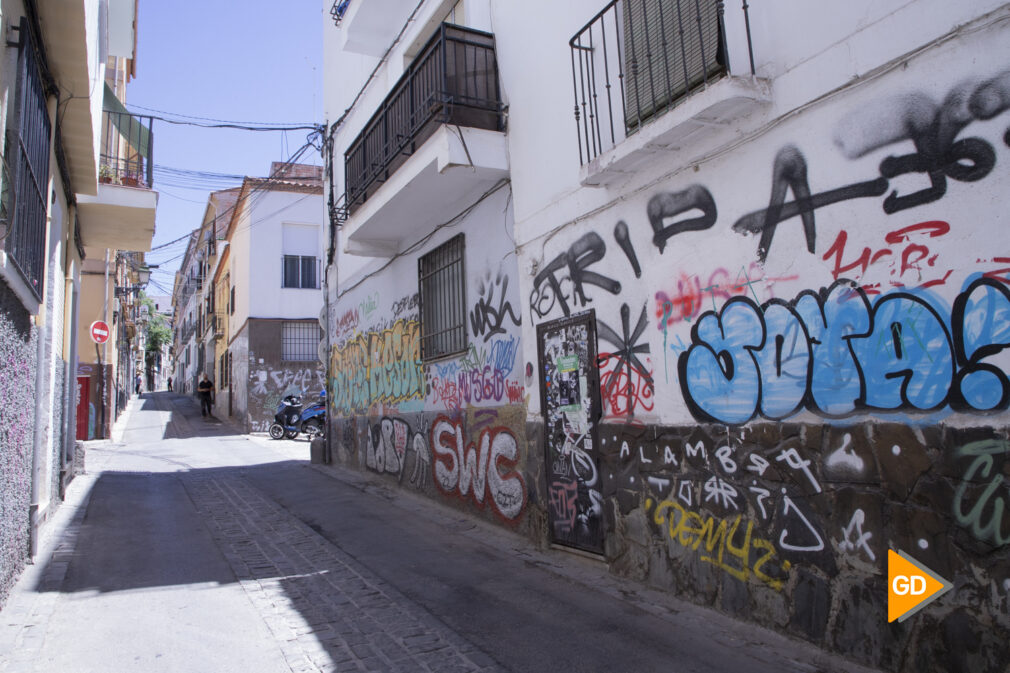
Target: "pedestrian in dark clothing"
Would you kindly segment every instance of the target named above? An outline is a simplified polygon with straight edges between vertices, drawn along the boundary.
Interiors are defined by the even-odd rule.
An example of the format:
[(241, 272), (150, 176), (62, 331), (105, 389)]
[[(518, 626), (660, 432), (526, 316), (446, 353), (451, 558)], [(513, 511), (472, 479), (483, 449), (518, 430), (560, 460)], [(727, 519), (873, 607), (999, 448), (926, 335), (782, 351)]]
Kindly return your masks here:
[(215, 386), (206, 373), (203, 373), (202, 378), (198, 385), (197, 391), (201, 402), (201, 413), (203, 417), (212, 416), (212, 408), (214, 401)]
[(172, 387), (173, 379), (170, 375), (167, 380), (167, 389), (168, 391), (172, 391)]
[(137, 374), (135, 381), (135, 390), (136, 394), (140, 395), (142, 390), (142, 378), (140, 374)]

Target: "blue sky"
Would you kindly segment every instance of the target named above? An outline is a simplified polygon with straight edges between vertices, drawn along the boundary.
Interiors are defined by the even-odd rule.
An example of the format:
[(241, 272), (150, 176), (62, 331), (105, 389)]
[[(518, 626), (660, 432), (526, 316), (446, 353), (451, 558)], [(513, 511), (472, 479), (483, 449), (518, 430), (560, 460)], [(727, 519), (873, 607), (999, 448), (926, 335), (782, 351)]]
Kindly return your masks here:
[[(322, 123), (322, 20), (330, 20), (320, 0), (248, 0), (239, 3), (232, 0), (140, 0), (138, 14), (137, 71), (127, 90), (127, 107), (136, 113), (173, 117), (183, 115), (257, 123)], [(156, 166), (241, 175), (266, 176), (271, 161), (284, 160), (305, 143), (307, 131), (259, 133), (176, 125), (154, 121), (154, 162)], [(154, 188), (160, 193), (154, 247), (180, 237), (200, 224), (209, 191), (238, 183), (160, 177), (156, 168)], [(182, 243), (147, 254), (149, 262), (162, 264), (152, 279), (170, 292), (173, 276), (185, 247)], [(301, 160), (307, 163), (322, 163), (317, 151), (310, 149)], [(160, 295), (163, 291), (152, 284), (147, 293)]]

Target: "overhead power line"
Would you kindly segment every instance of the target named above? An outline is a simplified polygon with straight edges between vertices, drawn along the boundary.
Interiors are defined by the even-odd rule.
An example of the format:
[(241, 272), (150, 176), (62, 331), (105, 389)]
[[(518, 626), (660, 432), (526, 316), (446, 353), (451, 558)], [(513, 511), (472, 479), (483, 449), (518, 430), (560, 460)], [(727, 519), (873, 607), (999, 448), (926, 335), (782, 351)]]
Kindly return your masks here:
[(187, 119), (191, 119), (208, 122), (261, 127), (271, 127), (298, 126), (308, 128), (314, 128), (319, 125), (314, 125), (308, 122), (257, 122), (230, 120), (192, 115), (168, 111), (152, 108), (130, 103), (128, 107)]

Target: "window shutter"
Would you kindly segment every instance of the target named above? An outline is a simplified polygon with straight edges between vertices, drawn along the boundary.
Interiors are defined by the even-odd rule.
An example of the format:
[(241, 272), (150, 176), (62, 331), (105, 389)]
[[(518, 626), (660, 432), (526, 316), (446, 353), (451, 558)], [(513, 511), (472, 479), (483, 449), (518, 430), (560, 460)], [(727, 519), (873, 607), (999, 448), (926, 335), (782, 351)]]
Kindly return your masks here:
[(695, 87), (722, 70), (717, 2), (713, 0), (627, 0), (623, 5), (623, 33), (625, 88), (625, 116), (628, 132), (635, 130), (650, 117), (668, 107)]

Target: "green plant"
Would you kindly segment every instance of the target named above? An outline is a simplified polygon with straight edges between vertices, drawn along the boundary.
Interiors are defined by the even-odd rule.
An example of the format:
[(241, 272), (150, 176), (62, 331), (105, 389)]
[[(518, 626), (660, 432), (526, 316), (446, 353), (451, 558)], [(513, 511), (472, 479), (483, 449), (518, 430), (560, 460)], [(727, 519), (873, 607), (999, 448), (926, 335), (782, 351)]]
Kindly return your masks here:
[(155, 352), (160, 351), (165, 344), (171, 343), (172, 339), (172, 332), (165, 319), (162, 315), (157, 312), (153, 301), (142, 292), (139, 294), (139, 303), (148, 307), (148, 312), (149, 318), (145, 326), (146, 348), (148, 352)]

